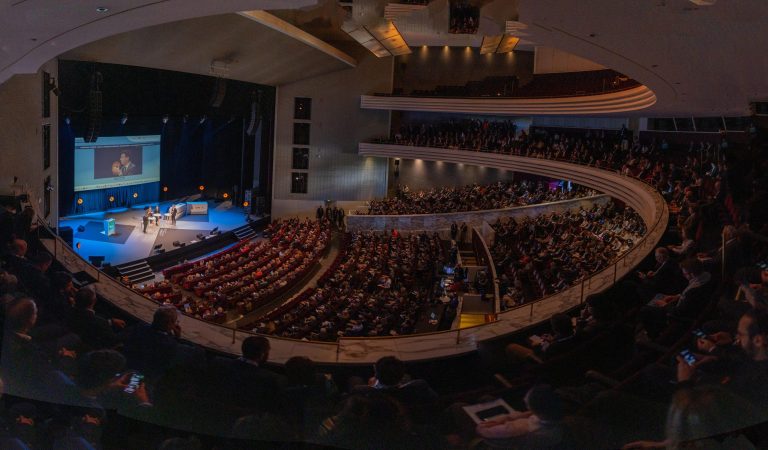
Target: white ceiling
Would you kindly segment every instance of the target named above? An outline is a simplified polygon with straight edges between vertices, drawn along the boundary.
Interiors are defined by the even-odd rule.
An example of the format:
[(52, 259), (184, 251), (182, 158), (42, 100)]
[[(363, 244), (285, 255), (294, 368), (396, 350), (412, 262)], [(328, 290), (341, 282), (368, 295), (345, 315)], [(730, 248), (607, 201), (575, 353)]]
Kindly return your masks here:
[[(93, 41), (120, 33), (184, 19), (255, 9), (274, 9), (297, 8), (316, 4), (318, 0), (0, 0), (0, 84), (15, 74), (34, 73), (44, 63), (67, 51)], [(98, 7), (108, 7), (108, 12), (97, 12)]]
[(78, 48), (64, 54), (61, 58), (148, 67), (207, 75), (211, 74), (210, 67), (213, 60), (226, 62), (228, 78), (274, 86), (284, 84), (338, 70), (349, 68), (347, 64), (329, 55), (315, 49), (289, 36), (236, 14), (227, 14), (180, 21), (176, 23), (155, 26), (106, 38)]
[[(528, 25), (528, 42), (558, 48), (626, 74), (650, 87), (659, 99), (654, 106), (635, 115), (668, 116), (746, 115), (750, 100), (768, 100), (768, 84), (764, 80), (768, 64), (763, 52), (768, 46), (768, 0), (722, 0), (711, 6), (697, 6), (688, 0), (487, 0), (482, 2), (481, 31), (502, 29), (505, 20), (518, 20)], [(335, 69), (327, 56), (316, 50), (302, 52), (284, 37), (271, 39), (269, 58), (259, 58), (259, 53), (243, 44), (253, 39), (260, 44), (268, 35), (259, 24), (243, 25), (228, 16), (207, 17), (193, 21), (170, 22), (243, 10), (271, 9), (312, 11), (314, 16), (333, 15), (332, 24), (339, 22), (335, 0), (71, 0), (0, 0), (0, 83), (14, 74), (34, 72), (46, 61), (85, 44), (94, 43), (72, 53), (85, 57), (134, 64), (200, 73), (199, 65), (210, 63), (211, 56), (234, 49), (244, 70), (257, 73), (260, 80), (272, 79), (275, 85), (302, 76), (314, 76), (311, 68), (317, 66), (319, 72)], [(441, 6), (445, 0), (436, 0), (423, 22), (415, 21), (412, 29), (403, 24), (405, 39), (439, 45), (451, 44), (453, 39), (467, 39), (428, 29), (422, 33), (417, 29), (420, 23), (431, 23), (443, 16)], [(111, 10), (104, 14), (95, 12), (97, 6), (108, 6)], [(195, 33), (193, 24), (203, 24), (204, 33)], [(114, 36), (129, 31), (125, 36)]]

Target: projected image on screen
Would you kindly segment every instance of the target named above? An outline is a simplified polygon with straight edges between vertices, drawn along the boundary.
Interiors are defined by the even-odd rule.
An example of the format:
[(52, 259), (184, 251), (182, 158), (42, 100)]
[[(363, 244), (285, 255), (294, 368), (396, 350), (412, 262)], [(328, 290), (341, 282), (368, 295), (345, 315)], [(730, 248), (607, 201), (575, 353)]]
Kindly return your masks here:
[(156, 135), (143, 136), (100, 137), (96, 143), (87, 143), (81, 138), (75, 139), (75, 191), (82, 191), (127, 186), (160, 181), (160, 136)]
[(105, 148), (94, 153), (94, 178), (97, 179), (137, 175), (141, 175), (143, 163), (142, 158), (142, 146), (132, 146), (130, 147), (123, 147)]

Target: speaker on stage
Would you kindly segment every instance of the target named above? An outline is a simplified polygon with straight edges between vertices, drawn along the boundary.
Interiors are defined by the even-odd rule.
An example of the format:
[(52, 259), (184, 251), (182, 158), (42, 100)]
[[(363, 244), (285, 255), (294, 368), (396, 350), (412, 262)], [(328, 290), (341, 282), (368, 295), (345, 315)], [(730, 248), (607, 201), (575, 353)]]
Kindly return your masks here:
[(58, 233), (61, 238), (71, 247), (73, 246), (73, 230), (71, 227), (67, 226), (63, 226), (59, 228)]
[(93, 255), (88, 257), (89, 262), (94, 266), (98, 268), (99, 267), (101, 267), (105, 259), (105, 256), (97, 256)]

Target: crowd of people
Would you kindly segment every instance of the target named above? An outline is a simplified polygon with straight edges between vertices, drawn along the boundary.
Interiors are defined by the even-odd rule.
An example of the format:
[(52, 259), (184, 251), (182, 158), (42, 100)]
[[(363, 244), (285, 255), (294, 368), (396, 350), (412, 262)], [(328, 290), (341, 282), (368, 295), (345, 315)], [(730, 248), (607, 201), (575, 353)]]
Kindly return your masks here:
[(508, 181), (482, 185), (476, 184), (459, 187), (443, 187), (433, 188), (423, 191), (413, 192), (406, 186), (398, 188), (394, 197), (370, 201), (367, 215), (397, 215), (446, 213), (500, 209), (565, 200), (596, 195), (596, 191), (578, 186), (572, 185), (571, 189), (563, 188), (550, 189), (549, 184), (543, 181), (536, 182), (525, 180), (520, 182)]
[(316, 288), (296, 298), (292, 303), (266, 316), (253, 331), (293, 338), (330, 341), (347, 336), (392, 336), (412, 333), (422, 307), (430, 300), (431, 287), (439, 262), (447, 260), (439, 235), (415, 234), (405, 237), (393, 230), (393, 233), (356, 232), (351, 234), (346, 245), (333, 265), (319, 281)]
[[(263, 232), (264, 239), (256, 241), (242, 241), (226, 250), (194, 262), (172, 267), (164, 271), (165, 280), (149, 284), (139, 289), (142, 294), (162, 304), (171, 304), (193, 316), (216, 322), (224, 322), (230, 310), (238, 314), (246, 314), (274, 299), (307, 274), (311, 268), (320, 258), (329, 244), (331, 234), (327, 222), (295, 219), (274, 221)], [(189, 295), (184, 291), (192, 291), (194, 295)]]
[(490, 249), (500, 277), (501, 303), (504, 309), (555, 293), (570, 286), (579, 280), (584, 279), (606, 267), (631, 248), (645, 233), (645, 225), (641, 218), (630, 208), (619, 208), (612, 201), (605, 205), (595, 205), (589, 210), (581, 209), (577, 212), (554, 213), (521, 220), (498, 221), (492, 226), (496, 234)]

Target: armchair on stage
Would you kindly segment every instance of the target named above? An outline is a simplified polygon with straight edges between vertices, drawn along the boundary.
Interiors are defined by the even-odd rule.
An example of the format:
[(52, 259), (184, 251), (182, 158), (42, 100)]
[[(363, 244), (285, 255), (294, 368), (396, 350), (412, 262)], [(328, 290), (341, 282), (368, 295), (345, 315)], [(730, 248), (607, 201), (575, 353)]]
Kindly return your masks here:
[[(178, 203), (174, 205), (176, 209), (176, 219), (182, 217), (186, 214), (195, 215), (204, 215), (208, 214), (208, 202), (187, 202), (185, 203)], [(170, 220), (170, 212), (171, 207), (169, 207), (167, 212), (163, 216), (163, 220)]]

